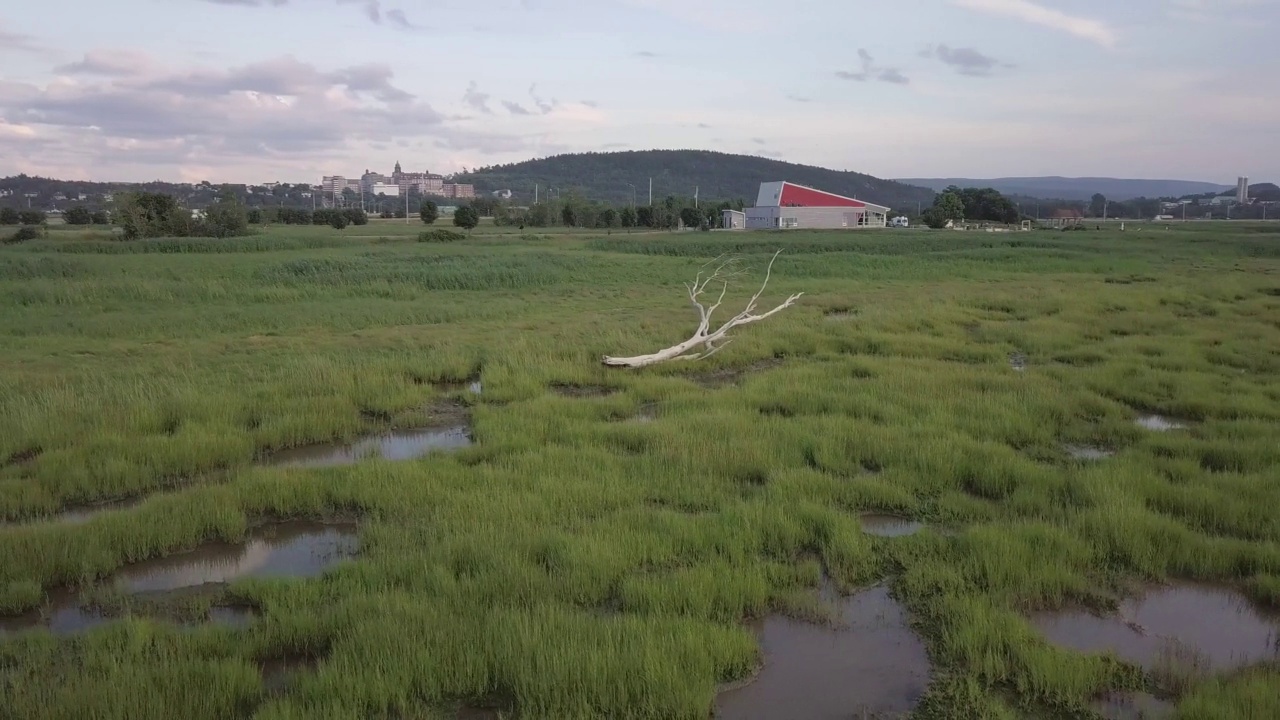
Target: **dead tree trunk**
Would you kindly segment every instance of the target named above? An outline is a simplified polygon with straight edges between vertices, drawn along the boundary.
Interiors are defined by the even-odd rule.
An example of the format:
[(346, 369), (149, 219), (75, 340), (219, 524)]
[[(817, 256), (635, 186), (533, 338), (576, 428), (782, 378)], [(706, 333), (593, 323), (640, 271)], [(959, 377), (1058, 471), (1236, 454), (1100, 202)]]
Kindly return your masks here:
[[(710, 356), (721, 349), (731, 341), (727, 334), (734, 328), (763, 320), (793, 305), (804, 293), (797, 293), (767, 312), (756, 314), (756, 306), (770, 279), (773, 265), (782, 250), (778, 250), (770, 260), (763, 283), (749, 301), (744, 309), (715, 330), (711, 330), (712, 315), (720, 306), (724, 299), (730, 280), (740, 274), (733, 259), (720, 263), (705, 279), (701, 270), (692, 283), (686, 285), (690, 301), (698, 312), (700, 321), (697, 329), (690, 338), (678, 344), (651, 354), (631, 357), (618, 357), (606, 356), (602, 359), (605, 365), (613, 367), (639, 368), (671, 360), (699, 360)], [(721, 284), (721, 290), (716, 301), (708, 307), (702, 300), (708, 285)], [(700, 348), (702, 352), (692, 352)]]

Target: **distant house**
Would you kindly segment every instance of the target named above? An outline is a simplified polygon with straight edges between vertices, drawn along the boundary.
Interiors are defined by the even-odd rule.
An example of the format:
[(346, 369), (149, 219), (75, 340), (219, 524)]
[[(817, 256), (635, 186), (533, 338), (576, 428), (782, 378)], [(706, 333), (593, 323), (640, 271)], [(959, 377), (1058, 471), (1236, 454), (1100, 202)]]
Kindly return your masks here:
[(1077, 226), (1083, 223), (1084, 215), (1080, 210), (1074, 209), (1058, 209), (1048, 218), (1047, 223), (1052, 227), (1064, 227)]
[(722, 214), (722, 221), (724, 229), (737, 230), (746, 229), (746, 216), (745, 212), (729, 209), (725, 209)]

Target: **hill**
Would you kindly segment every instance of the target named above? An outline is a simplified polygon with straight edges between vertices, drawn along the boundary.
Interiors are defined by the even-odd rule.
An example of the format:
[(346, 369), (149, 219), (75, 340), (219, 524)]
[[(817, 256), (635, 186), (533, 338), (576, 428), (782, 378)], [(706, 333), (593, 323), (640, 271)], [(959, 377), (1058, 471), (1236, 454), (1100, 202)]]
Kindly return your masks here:
[(785, 180), (899, 209), (915, 209), (916, 203), (932, 204), (934, 191), (858, 173), (790, 163), (759, 157), (698, 150), (652, 150), (624, 152), (569, 154), (479, 169), (456, 176), (455, 181), (475, 184), (478, 193), (511, 189), (516, 203), (532, 202), (536, 184), (543, 199), (553, 190), (562, 197), (572, 192), (588, 199), (624, 204), (632, 202), (632, 183), (637, 204), (647, 204), (650, 177), (655, 201), (670, 195), (692, 197), (696, 186), (703, 200), (742, 200), (753, 205), (761, 182)]
[(1101, 178), (1073, 178), (1052, 176), (1048, 177), (1012, 177), (988, 179), (954, 178), (925, 178), (899, 179), (898, 182), (921, 186), (940, 191), (950, 185), (965, 187), (991, 187), (1004, 194), (1037, 198), (1088, 201), (1097, 192), (1112, 200), (1127, 200), (1142, 197), (1152, 198), (1173, 197), (1222, 192), (1235, 187), (1212, 183), (1195, 181)]

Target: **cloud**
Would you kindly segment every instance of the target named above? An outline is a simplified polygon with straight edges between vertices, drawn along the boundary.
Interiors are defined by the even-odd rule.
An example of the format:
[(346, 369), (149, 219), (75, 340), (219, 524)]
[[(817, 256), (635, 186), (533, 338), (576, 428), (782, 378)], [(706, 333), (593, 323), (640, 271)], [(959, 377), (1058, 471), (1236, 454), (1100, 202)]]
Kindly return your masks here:
[(701, 129), (709, 129), (713, 126), (707, 123), (701, 122), (697, 124), (697, 127)]
[[(201, 68), (184, 73), (137, 80), (143, 89), (171, 91), (189, 95), (220, 95), (237, 91), (289, 97), (310, 95), (328, 88), (341, 87), (354, 96), (368, 96), (386, 103), (401, 103), (413, 100), (414, 96), (391, 85), (392, 69), (384, 64), (356, 65), (325, 72), (290, 55), (280, 57), (224, 70)], [(120, 80), (127, 85), (133, 81)]]
[(143, 74), (153, 65), (151, 57), (139, 51), (126, 49), (98, 49), (88, 51), (81, 60), (56, 67), (53, 72), (70, 75), (97, 75), (111, 77), (125, 77)]
[(654, 58), (658, 57), (658, 54), (651, 51), (643, 50), (639, 51), (633, 54), (637, 57), (646, 58)]
[(794, 102), (803, 103), (808, 103), (812, 101), (811, 99), (806, 97), (794, 95), (787, 95), (787, 99)]
[(408, 19), (403, 10), (399, 9), (391, 9), (386, 11), (386, 18), (392, 24), (401, 29), (409, 30), (417, 28)]
[[(384, 10), (382, 0), (335, 0), (338, 5), (360, 5), (365, 16), (372, 22), (376, 24), (382, 24), (384, 18), (397, 28), (409, 30), (416, 27), (409, 20), (403, 10), (396, 8), (389, 8)], [(202, 2), (226, 6), (243, 7), (282, 7), (295, 4), (290, 0), (199, 0)]]
[(1109, 25), (1098, 19), (1074, 16), (1058, 10), (1042, 6), (1028, 0), (951, 0), (954, 5), (962, 8), (994, 15), (1007, 17), (1031, 24), (1059, 30), (1106, 47), (1114, 47), (1118, 42), (1118, 35)]
[[(335, 169), (362, 162), (355, 148), (392, 138), (424, 140), (439, 147), (490, 152), (525, 152), (549, 146), (544, 138), (477, 131), (447, 118), (412, 95), (396, 88), (389, 67), (360, 64), (326, 71), (287, 56), (233, 68), (200, 67), (172, 74), (155, 62), (133, 75), (90, 73), (63, 75), (44, 83), (0, 80), (0, 154), (14, 169), (67, 169), (90, 175), (96, 167), (117, 175), (123, 167), (154, 177), (157, 168), (165, 174), (185, 174), (188, 168), (287, 167), (315, 169), (339, 157), (356, 156)], [(123, 51), (102, 51), (98, 58), (120, 58)], [(95, 68), (102, 63), (81, 61)]]
[[(565, 109), (569, 116), (598, 116), (598, 103), (591, 101), (582, 101), (563, 106), (555, 99), (547, 100), (538, 95), (536, 84), (530, 86), (528, 93), (533, 103), (533, 108), (526, 107), (518, 102), (505, 99), (501, 102), (510, 114), (519, 116), (550, 115), (558, 109)], [(487, 95), (482, 96), (487, 99)]]
[(920, 53), (921, 57), (936, 59), (956, 70), (959, 74), (977, 77), (983, 77), (990, 76), (995, 69), (1003, 64), (996, 59), (984, 54), (973, 48), (953, 48), (942, 44), (925, 50)]
[(36, 41), (34, 37), (24, 34), (0, 28), (0, 53), (7, 51), (34, 53), (44, 53), (48, 49)]
[(551, 113), (559, 104), (557, 100), (553, 99), (548, 101), (540, 97), (536, 91), (536, 84), (530, 86), (529, 95), (540, 112), (545, 115)]
[(469, 106), (478, 111), (487, 114), (492, 114), (492, 110), (488, 106), (488, 102), (490, 95), (479, 91), (476, 81), (471, 80), (462, 98)]
[(888, 83), (903, 85), (909, 84), (910, 80), (898, 70), (893, 68), (887, 68), (879, 71), (877, 75), (877, 80)]
[(757, 137), (752, 137), (754, 138), (750, 138), (751, 142), (752, 142), (758, 145), (764, 145), (768, 143), (765, 139)]
[(858, 72), (841, 70), (835, 72), (835, 77), (849, 81), (864, 82), (871, 79), (892, 84), (905, 85), (911, 81), (896, 67), (883, 67), (876, 65), (873, 56), (864, 48), (859, 48), (858, 53), (861, 68)]

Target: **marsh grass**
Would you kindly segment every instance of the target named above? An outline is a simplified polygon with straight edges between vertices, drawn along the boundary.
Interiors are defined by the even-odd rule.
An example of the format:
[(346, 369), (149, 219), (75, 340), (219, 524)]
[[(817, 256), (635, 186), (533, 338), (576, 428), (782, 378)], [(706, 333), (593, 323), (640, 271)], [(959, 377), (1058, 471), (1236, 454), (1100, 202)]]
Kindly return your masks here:
[[(524, 718), (706, 718), (719, 684), (750, 678), (761, 657), (745, 620), (777, 612), (817, 621), (826, 613), (813, 599), (824, 577), (845, 593), (886, 577), (929, 647), (936, 678), (918, 717), (1084, 717), (1092, 697), (1147, 686), (1137, 667), (1053, 648), (1026, 621), (1027, 612), (1078, 605), (1106, 609), (1134, 582), (1179, 578), (1238, 585), (1261, 603), (1280, 605), (1280, 485), (1280, 304), (1276, 239), (1233, 224), (1228, 228), (1076, 233), (835, 233), (566, 236), (483, 235), (452, 244), (414, 243), (419, 228), (373, 227), (367, 240), (322, 229), (274, 228), (243, 241), (161, 241), (142, 245), (67, 235), (0, 250), (0, 363), (0, 613), (29, 610), (60, 585), (89, 589), (125, 565), (217, 541), (238, 542), (257, 522), (359, 516), (361, 555), (314, 580), (237, 580), (224, 593), (257, 611), (249, 628), (178, 628), (143, 609), (69, 642), (38, 632), (0, 641), (0, 694), (16, 717), (187, 718), (429, 717), (490, 700)], [(769, 294), (808, 293), (794, 309), (740, 333), (725, 351), (702, 363), (609, 373), (599, 356), (646, 352), (684, 339), (697, 322), (680, 288), (708, 258), (736, 250), (754, 264), (784, 245)], [(358, 436), (427, 421), (446, 402), (469, 413), (474, 446), (449, 454), (316, 470), (259, 466), (273, 450)], [(1268, 717), (1272, 670), (1230, 677), (1195, 677), (1178, 684), (1185, 717)], [(30, 521), (67, 507), (126, 495), (142, 501), (76, 525)], [(906, 538), (871, 538), (857, 522), (862, 512), (901, 514), (930, 527)], [(258, 665), (280, 658), (307, 658), (281, 688), (266, 686)], [(1148, 411), (1189, 420), (1188, 429), (1154, 434), (1133, 421)], [(1064, 453), (1064, 444), (1104, 446), (1115, 456), (1084, 464)], [(201, 598), (176, 608), (180, 616), (208, 610)], [(440, 385), (480, 380), (481, 395)], [(724, 307), (746, 300), (742, 286)]]

